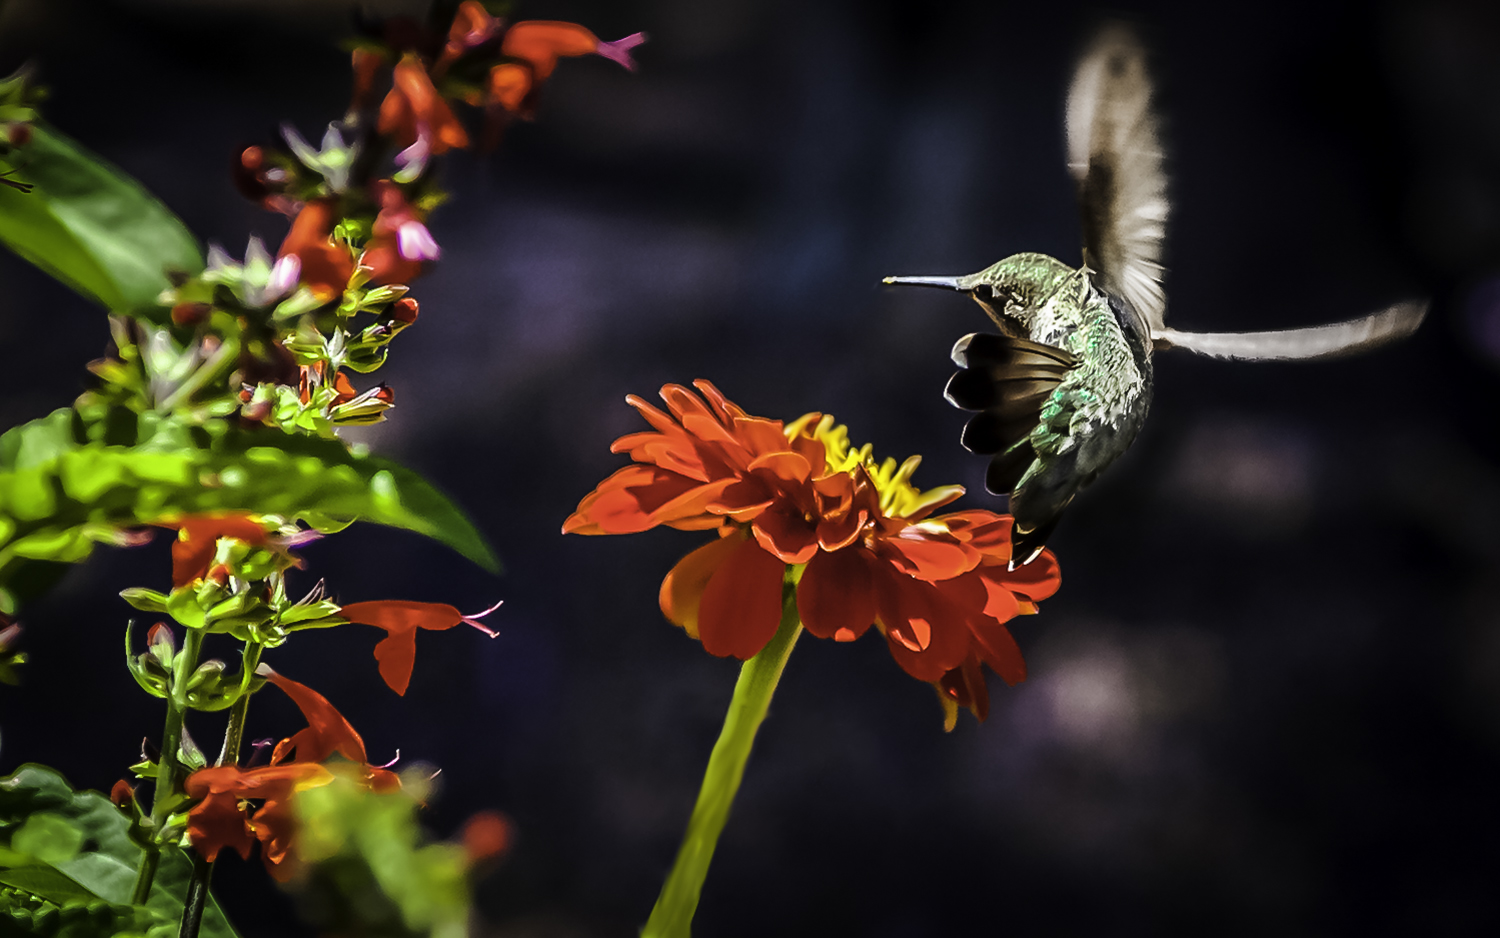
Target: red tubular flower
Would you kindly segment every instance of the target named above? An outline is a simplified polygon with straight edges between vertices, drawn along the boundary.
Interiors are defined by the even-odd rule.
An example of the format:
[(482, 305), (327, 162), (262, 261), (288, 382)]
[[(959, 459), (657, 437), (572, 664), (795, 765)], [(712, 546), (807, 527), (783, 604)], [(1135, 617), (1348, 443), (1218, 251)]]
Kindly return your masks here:
[(369, 101), (375, 77), (384, 60), (384, 56), (368, 48), (355, 48), (351, 55), (351, 62), (354, 79), (350, 107), (350, 112), (362, 110)]
[(301, 281), (320, 299), (325, 301), (343, 293), (354, 268), (354, 263), (349, 251), (332, 240), (331, 234), (338, 220), (336, 205), (328, 200), (314, 200), (305, 204), (297, 215), (278, 253), (278, 257), (295, 256), (301, 261)]
[(454, 115), (446, 100), (438, 93), (421, 59), (414, 54), (408, 52), (394, 68), (392, 89), (381, 104), (377, 128), (380, 133), (392, 136), (402, 148), (409, 147), (420, 139), (426, 140), (429, 152), (436, 156), (450, 149), (467, 147), (469, 143), (468, 133)]
[(377, 284), (408, 283), (421, 274), (423, 262), (438, 259), (441, 253), (439, 247), (398, 186), (383, 179), (375, 185), (375, 192), (381, 208), (372, 227), (372, 237), (359, 261), (361, 265), (371, 268), (371, 282)]
[[(294, 842), (297, 821), (290, 800), (298, 792), (331, 783), (336, 776), (321, 763), (336, 753), (350, 761), (359, 783), (378, 793), (399, 789), (401, 780), (387, 769), (368, 765), (363, 740), (346, 719), (321, 694), (262, 665), (260, 673), (289, 696), (302, 712), (309, 726), (276, 744), (270, 765), (251, 769), (230, 766), (210, 767), (191, 774), (184, 784), (188, 796), (198, 802), (189, 812), (187, 831), (190, 841), (203, 857), (212, 862), (223, 848), (233, 849), (246, 859), (257, 840), (261, 844), (263, 861), (272, 876), (283, 882), (291, 876), (291, 865), (285, 863)], [(252, 814), (249, 801), (263, 802)]]
[(1037, 612), (1035, 604), (1055, 592), (1059, 581), (1056, 560), (1047, 552), (1028, 565), (1011, 571), (1010, 518), (978, 510), (935, 516), (931, 513), (964, 492), (958, 485), (920, 492), (908, 482), (920, 459), (876, 464), (867, 447), (855, 450), (832, 418), (812, 413), (789, 425), (746, 414), (705, 380), (694, 383), (702, 397), (676, 384), (661, 389), (670, 415), (633, 396), (627, 398), (654, 429), (619, 438), (611, 449), (629, 453), (636, 464), (617, 471), (584, 499), (563, 527), (565, 533), (600, 534), (629, 533), (663, 525), (685, 529), (719, 528), (720, 538), (688, 554), (664, 579), (659, 596), (663, 613), (716, 655), (746, 659), (761, 651), (778, 629), (786, 566), (798, 567), (798, 614), (810, 634), (850, 642), (874, 625), (883, 633), (896, 663), (913, 676), (936, 685), (947, 704), (962, 704), (981, 716), (987, 704), (979, 665), (987, 665), (1010, 684), (1025, 678), (1024, 662), (1005, 622), (1017, 615)]
[(173, 576), (173, 588), (184, 586), (210, 574), (210, 567), (217, 550), (217, 543), (220, 538), (232, 538), (256, 547), (266, 546), (272, 538), (261, 523), (244, 514), (190, 517), (166, 526), (178, 528), (178, 539), (172, 544)]
[(344, 606), (339, 614), (352, 622), (374, 626), (386, 630), (388, 636), (378, 643), (374, 652), (382, 678), (397, 694), (404, 695), (408, 687), (414, 666), (417, 629), (443, 631), (465, 623), (495, 638), (499, 633), (477, 621), (499, 607), (500, 603), (482, 612), (466, 616), (450, 605), (397, 600), (359, 602)]
[[(187, 795), (198, 802), (189, 812), (187, 833), (192, 844), (205, 859), (212, 862), (224, 847), (234, 850), (247, 860), (252, 847), (258, 840), (262, 845), (262, 859), (272, 876), (285, 882), (292, 870), (283, 865), (291, 846), (296, 822), (290, 801), (294, 793), (328, 784), (334, 780), (334, 774), (323, 766), (312, 763), (292, 763), (248, 769), (231, 766), (204, 768), (190, 775), (184, 784)], [(251, 800), (261, 801), (263, 805), (252, 814), (245, 803)]]
[(526, 61), (531, 67), (536, 81), (544, 81), (555, 69), (558, 58), (597, 54), (617, 62), (629, 70), (634, 70), (635, 64), (629, 51), (647, 40), (644, 33), (637, 33), (619, 40), (608, 42), (601, 41), (590, 31), (578, 24), (553, 21), (523, 21), (515, 24), (506, 31), (501, 47), (501, 54)]
[(596, 54), (617, 62), (631, 71), (636, 67), (629, 51), (646, 40), (645, 34), (637, 33), (613, 42), (601, 42), (592, 32), (577, 24), (552, 21), (524, 21), (515, 24), (505, 32), (501, 45), (501, 54), (521, 61), (502, 63), (491, 68), (487, 89), (487, 98), (490, 106), (512, 114), (520, 114), (526, 111), (526, 100), (536, 86), (547, 79), (555, 69), (559, 58)]

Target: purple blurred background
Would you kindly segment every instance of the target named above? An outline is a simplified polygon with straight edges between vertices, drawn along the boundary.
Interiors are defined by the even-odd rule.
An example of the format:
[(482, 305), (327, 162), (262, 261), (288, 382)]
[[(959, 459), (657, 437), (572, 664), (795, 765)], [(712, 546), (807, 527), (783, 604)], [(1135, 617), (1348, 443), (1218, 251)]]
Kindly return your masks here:
[[(1180, 329), (1269, 329), (1346, 318), (1416, 295), (1437, 300), (1414, 340), (1351, 362), (1247, 366), (1162, 354), (1153, 414), (1135, 448), (1072, 508), (1052, 542), (1065, 570), (1062, 593), (1015, 626), (1033, 677), (1013, 690), (994, 681), (991, 720), (945, 735), (931, 690), (901, 673), (878, 640), (800, 643), (762, 734), (702, 900), (696, 934), (730, 936), (1496, 935), (1500, 766), (1500, 10), (1491, 2), (1121, 4), (1153, 49), (1173, 176), (1168, 315)], [(412, 689), (398, 699), (377, 678), (367, 628), (308, 633), (270, 658), (281, 672), (319, 687), (361, 730), (372, 753), (441, 765), (444, 787), (428, 818), (442, 837), (483, 807), (516, 820), (518, 847), (480, 889), (481, 935), (558, 938), (635, 935), (673, 857), (737, 671), (665, 624), (655, 607), (659, 578), (702, 537), (667, 529), (627, 538), (562, 538), (557, 529), (580, 497), (620, 464), (608, 443), (641, 425), (622, 397), (705, 376), (753, 413), (790, 418), (812, 409), (834, 413), (880, 455), (924, 454), (918, 484), (964, 483), (967, 507), (1002, 507), (983, 491), (984, 462), (957, 444), (964, 417), (941, 399), (952, 341), (985, 325), (975, 305), (954, 296), (880, 289), (883, 274), (964, 274), (1021, 249), (1078, 261), (1076, 217), (1062, 155), (1062, 103), (1074, 55), (1103, 12), (1079, 3), (535, 2), (521, 15), (579, 21), (606, 38), (647, 30), (636, 76), (600, 59), (566, 61), (545, 90), (539, 121), (511, 128), (497, 157), (457, 154), (442, 171), (455, 198), (431, 219), (445, 258), (415, 289), (424, 313), (380, 374), (398, 393), (391, 421), (360, 436), (434, 479), (470, 511), (508, 565), (498, 580), (418, 536), (363, 526), (310, 548), (304, 586), (322, 575), (344, 601), (404, 597), (479, 609), (502, 597), (494, 642), (467, 631), (422, 635)], [(239, 199), (227, 176), (233, 155), (288, 120), (312, 138), (348, 101), (343, 1), (12, 0), (0, 8), (0, 71), (32, 59), (53, 91), (48, 118), (144, 181), (200, 234), (239, 253), (248, 234), (279, 242), (286, 222)], [(161, 720), (121, 666), (122, 587), (166, 582), (166, 540), (135, 551), (102, 551), (27, 612), (28, 687), (0, 687), (0, 771), (40, 760), (106, 791)], [(0, 258), (0, 427), (40, 416), (71, 401), (107, 339), (103, 313), (7, 253)], [(246, 937), (281, 934), (288, 902), (236, 858), (215, 882)], [(286, 736), (296, 713), (268, 695), (252, 711), (253, 736)]]

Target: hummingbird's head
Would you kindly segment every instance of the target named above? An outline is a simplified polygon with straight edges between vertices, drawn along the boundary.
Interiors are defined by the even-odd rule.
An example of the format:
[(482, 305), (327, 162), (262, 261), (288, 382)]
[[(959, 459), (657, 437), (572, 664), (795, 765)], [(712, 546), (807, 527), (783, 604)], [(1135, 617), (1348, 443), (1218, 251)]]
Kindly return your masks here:
[(1023, 253), (1010, 256), (977, 273), (960, 276), (901, 276), (884, 278), (883, 283), (935, 287), (965, 293), (975, 300), (997, 324), (1006, 325), (1001, 315), (1008, 309), (1038, 308), (1058, 289), (1078, 272), (1050, 256), (1034, 253)]

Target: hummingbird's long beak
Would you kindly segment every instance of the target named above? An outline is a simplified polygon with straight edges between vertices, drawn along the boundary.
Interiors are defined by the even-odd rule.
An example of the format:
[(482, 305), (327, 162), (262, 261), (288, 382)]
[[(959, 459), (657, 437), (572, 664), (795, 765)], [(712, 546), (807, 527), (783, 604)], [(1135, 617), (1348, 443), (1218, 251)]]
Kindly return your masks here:
[(909, 285), (936, 287), (955, 291), (965, 289), (960, 283), (963, 277), (925, 276), (894, 276), (884, 278), (882, 282), (886, 284)]

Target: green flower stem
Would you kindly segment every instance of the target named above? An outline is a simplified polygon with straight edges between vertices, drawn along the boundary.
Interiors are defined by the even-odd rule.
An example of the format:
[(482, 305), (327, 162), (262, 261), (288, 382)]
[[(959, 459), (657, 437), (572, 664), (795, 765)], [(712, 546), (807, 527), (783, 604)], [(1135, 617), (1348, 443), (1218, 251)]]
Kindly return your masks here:
[(797, 614), (795, 584), (801, 568), (789, 568), (783, 589), (783, 610), (779, 630), (762, 651), (743, 664), (720, 736), (711, 754), (705, 776), (678, 855), (642, 933), (642, 938), (689, 938), (691, 923), (714, 850), (741, 782), (754, 739), (802, 627)]
[(251, 694), (247, 691), (251, 680), (259, 663), (260, 656), (264, 648), (264, 643), (253, 641), (246, 642), (242, 655), (242, 680), (240, 690), (240, 695), (232, 706), (224, 741), (216, 766), (237, 765), (242, 742)]
[(167, 709), (152, 804), (153, 840), (145, 849), (132, 896), (132, 904), (143, 905), (148, 900), (160, 857), (160, 844), (157, 838), (179, 797), (184, 774), (179, 758), (184, 717), (187, 708), (186, 687), (196, 668), (204, 637), (203, 630), (188, 628), (183, 648), (173, 661), (172, 685), (167, 699)]

